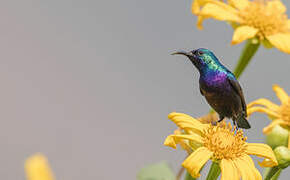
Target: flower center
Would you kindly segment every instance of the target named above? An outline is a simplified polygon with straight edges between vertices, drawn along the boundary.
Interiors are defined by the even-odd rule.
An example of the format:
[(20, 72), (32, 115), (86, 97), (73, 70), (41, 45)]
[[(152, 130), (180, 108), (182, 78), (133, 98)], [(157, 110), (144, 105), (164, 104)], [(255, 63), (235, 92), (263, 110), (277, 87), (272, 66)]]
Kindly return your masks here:
[(243, 131), (241, 130), (234, 132), (232, 126), (230, 124), (226, 125), (211, 126), (203, 133), (205, 134), (204, 139), (204, 146), (206, 147), (213, 152), (214, 152), (213, 158), (217, 160), (222, 159), (232, 159), (236, 158), (240, 156), (245, 153), (246, 144), (245, 142), (247, 138), (243, 136)]
[(290, 123), (290, 99), (289, 97), (288, 102), (287, 104), (283, 104), (280, 109), (281, 119)]
[(257, 33), (258, 37), (262, 40), (267, 36), (272, 35), (278, 33), (289, 32), (289, 30), (286, 24), (287, 24), (287, 16), (285, 13), (281, 13), (277, 7), (271, 6), (266, 6), (269, 1), (265, 0), (255, 0), (251, 2), (250, 2), (248, 7), (244, 8), (246, 9), (242, 11), (241, 10), (239, 14), (242, 19), (243, 19), (243, 23), (242, 24), (254, 27), (260, 31)]

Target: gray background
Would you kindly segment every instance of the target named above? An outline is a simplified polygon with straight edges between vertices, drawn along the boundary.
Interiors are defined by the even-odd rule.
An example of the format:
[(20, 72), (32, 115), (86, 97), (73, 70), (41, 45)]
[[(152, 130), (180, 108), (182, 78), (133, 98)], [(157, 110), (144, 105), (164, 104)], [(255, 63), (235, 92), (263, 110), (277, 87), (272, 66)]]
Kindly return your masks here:
[[(58, 0), (42, 1), (2, 0), (0, 4), (0, 80), (1, 84), (0, 99), (0, 117), (1, 121), (0, 132), (0, 180), (24, 180), (23, 164), (26, 157), (36, 152), (42, 152), (48, 157), (57, 179), (69, 180), (90, 179), (135, 179), (137, 170), (145, 165), (166, 159), (176, 171), (185, 156), (184, 152), (167, 148), (162, 145), (166, 136), (173, 132), (176, 126), (167, 119), (167, 114), (173, 111), (184, 112), (196, 117), (203, 115), (208, 112), (208, 105), (199, 93), (198, 84), (198, 73), (185, 58), (168, 55), (176, 49), (191, 49), (201, 47), (211, 48), (227, 67), (233, 69), (243, 45), (231, 46), (232, 28), (223, 22), (206, 20), (204, 31), (196, 30), (196, 17), (190, 13), (190, 1), (171, 0), (165, 1), (148, 0), (144, 1), (128, 0), (119, 1), (95, 0), (84, 0), (80, 1)], [(279, 102), (271, 88), (272, 84), (277, 83), (290, 93), (289, 74), (290, 56), (282, 53), (275, 49), (266, 50), (262, 47), (240, 80), (243, 87), (247, 102), (263, 97)], [(265, 115), (255, 113), (250, 120), (253, 128), (246, 132), (250, 142), (263, 142), (262, 128), (270, 122)], [(282, 175), (285, 180), (289, 172), (285, 171)], [(290, 2), (283, 0), (289, 8)]]

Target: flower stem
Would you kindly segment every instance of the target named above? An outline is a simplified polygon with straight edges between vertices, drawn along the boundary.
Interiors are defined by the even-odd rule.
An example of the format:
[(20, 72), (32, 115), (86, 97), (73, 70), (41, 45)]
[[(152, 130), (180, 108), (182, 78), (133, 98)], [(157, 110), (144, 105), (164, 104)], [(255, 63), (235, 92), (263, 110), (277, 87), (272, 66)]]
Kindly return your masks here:
[(238, 63), (235, 68), (234, 73), (237, 79), (238, 79), (243, 72), (257, 51), (260, 45), (260, 43), (259, 42), (255, 43), (251, 42), (254, 41), (251, 39), (247, 41), (241, 54), (239, 59)]
[(279, 176), (281, 172), (281, 169), (277, 166), (270, 168), (270, 170), (266, 172), (264, 180), (274, 180), (278, 179)]
[(184, 167), (181, 167), (179, 171), (178, 172), (177, 177), (176, 175), (176, 180), (180, 180), (183, 173), (185, 169)]
[(282, 169), (281, 168), (277, 171), (279, 172), (276, 172), (274, 176), (273, 176), (271, 180), (278, 180), (279, 177), (281, 173)]
[(183, 180), (196, 180), (196, 178), (194, 178), (187, 172), (185, 176), (185, 179)]
[(212, 164), (208, 174), (206, 180), (216, 180), (219, 176), (221, 171), (219, 167), (219, 164), (215, 162), (212, 162)]

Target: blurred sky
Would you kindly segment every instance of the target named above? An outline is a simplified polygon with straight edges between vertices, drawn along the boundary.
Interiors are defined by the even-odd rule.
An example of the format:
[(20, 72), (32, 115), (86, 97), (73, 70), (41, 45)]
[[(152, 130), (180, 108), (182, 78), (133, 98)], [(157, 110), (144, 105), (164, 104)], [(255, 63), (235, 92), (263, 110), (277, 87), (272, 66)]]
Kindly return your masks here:
[[(174, 50), (183, 49), (188, 50), (201, 47), (212, 49), (226, 66), (233, 69), (243, 45), (231, 46), (232, 27), (222, 22), (207, 20), (204, 24), (205, 29), (201, 32), (195, 28), (196, 17), (191, 14), (190, 9), (191, 2), (187, 0), (182, 1), (172, 0), (164, 1), (148, 0), (144, 1), (128, 0), (119, 1), (95, 0), (52, 0), (46, 1), (20, 0), (4, 1), (0, 2), (0, 51), (0, 80), (1, 84), (0, 103), (0, 117), (1, 121), (0, 132), (0, 180), (24, 180), (23, 162), (26, 158), (36, 152), (42, 152), (48, 157), (57, 179), (68, 180), (91, 179), (135, 179), (137, 171), (145, 165), (163, 160), (168, 161), (176, 172), (185, 156), (184, 152), (167, 148), (162, 145), (166, 136), (173, 132), (176, 126), (167, 119), (167, 114), (173, 111), (184, 112), (196, 117), (201, 116), (208, 112), (209, 107), (199, 92), (197, 70), (184, 58), (170, 55)], [(240, 80), (247, 102), (263, 97), (279, 103), (271, 88), (272, 84), (278, 84), (290, 93), (289, 74), (290, 56), (282, 53), (275, 49), (265, 50), (262, 46)], [(263, 142), (262, 128), (270, 122), (264, 114), (254, 114), (250, 120), (252, 128), (246, 132), (250, 142)], [(288, 172), (282, 172), (281, 179), (286, 179)], [(284, 0), (285, 4), (290, 8), (290, 2)]]

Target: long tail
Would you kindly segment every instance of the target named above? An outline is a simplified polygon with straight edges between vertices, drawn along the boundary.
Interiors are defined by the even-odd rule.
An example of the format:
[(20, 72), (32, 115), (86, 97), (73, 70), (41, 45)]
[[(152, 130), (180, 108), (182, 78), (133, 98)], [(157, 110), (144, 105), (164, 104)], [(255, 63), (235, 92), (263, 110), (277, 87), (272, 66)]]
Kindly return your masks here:
[(237, 117), (239, 118), (236, 119), (238, 128), (250, 129), (251, 127), (249, 123), (244, 114), (241, 115)]

